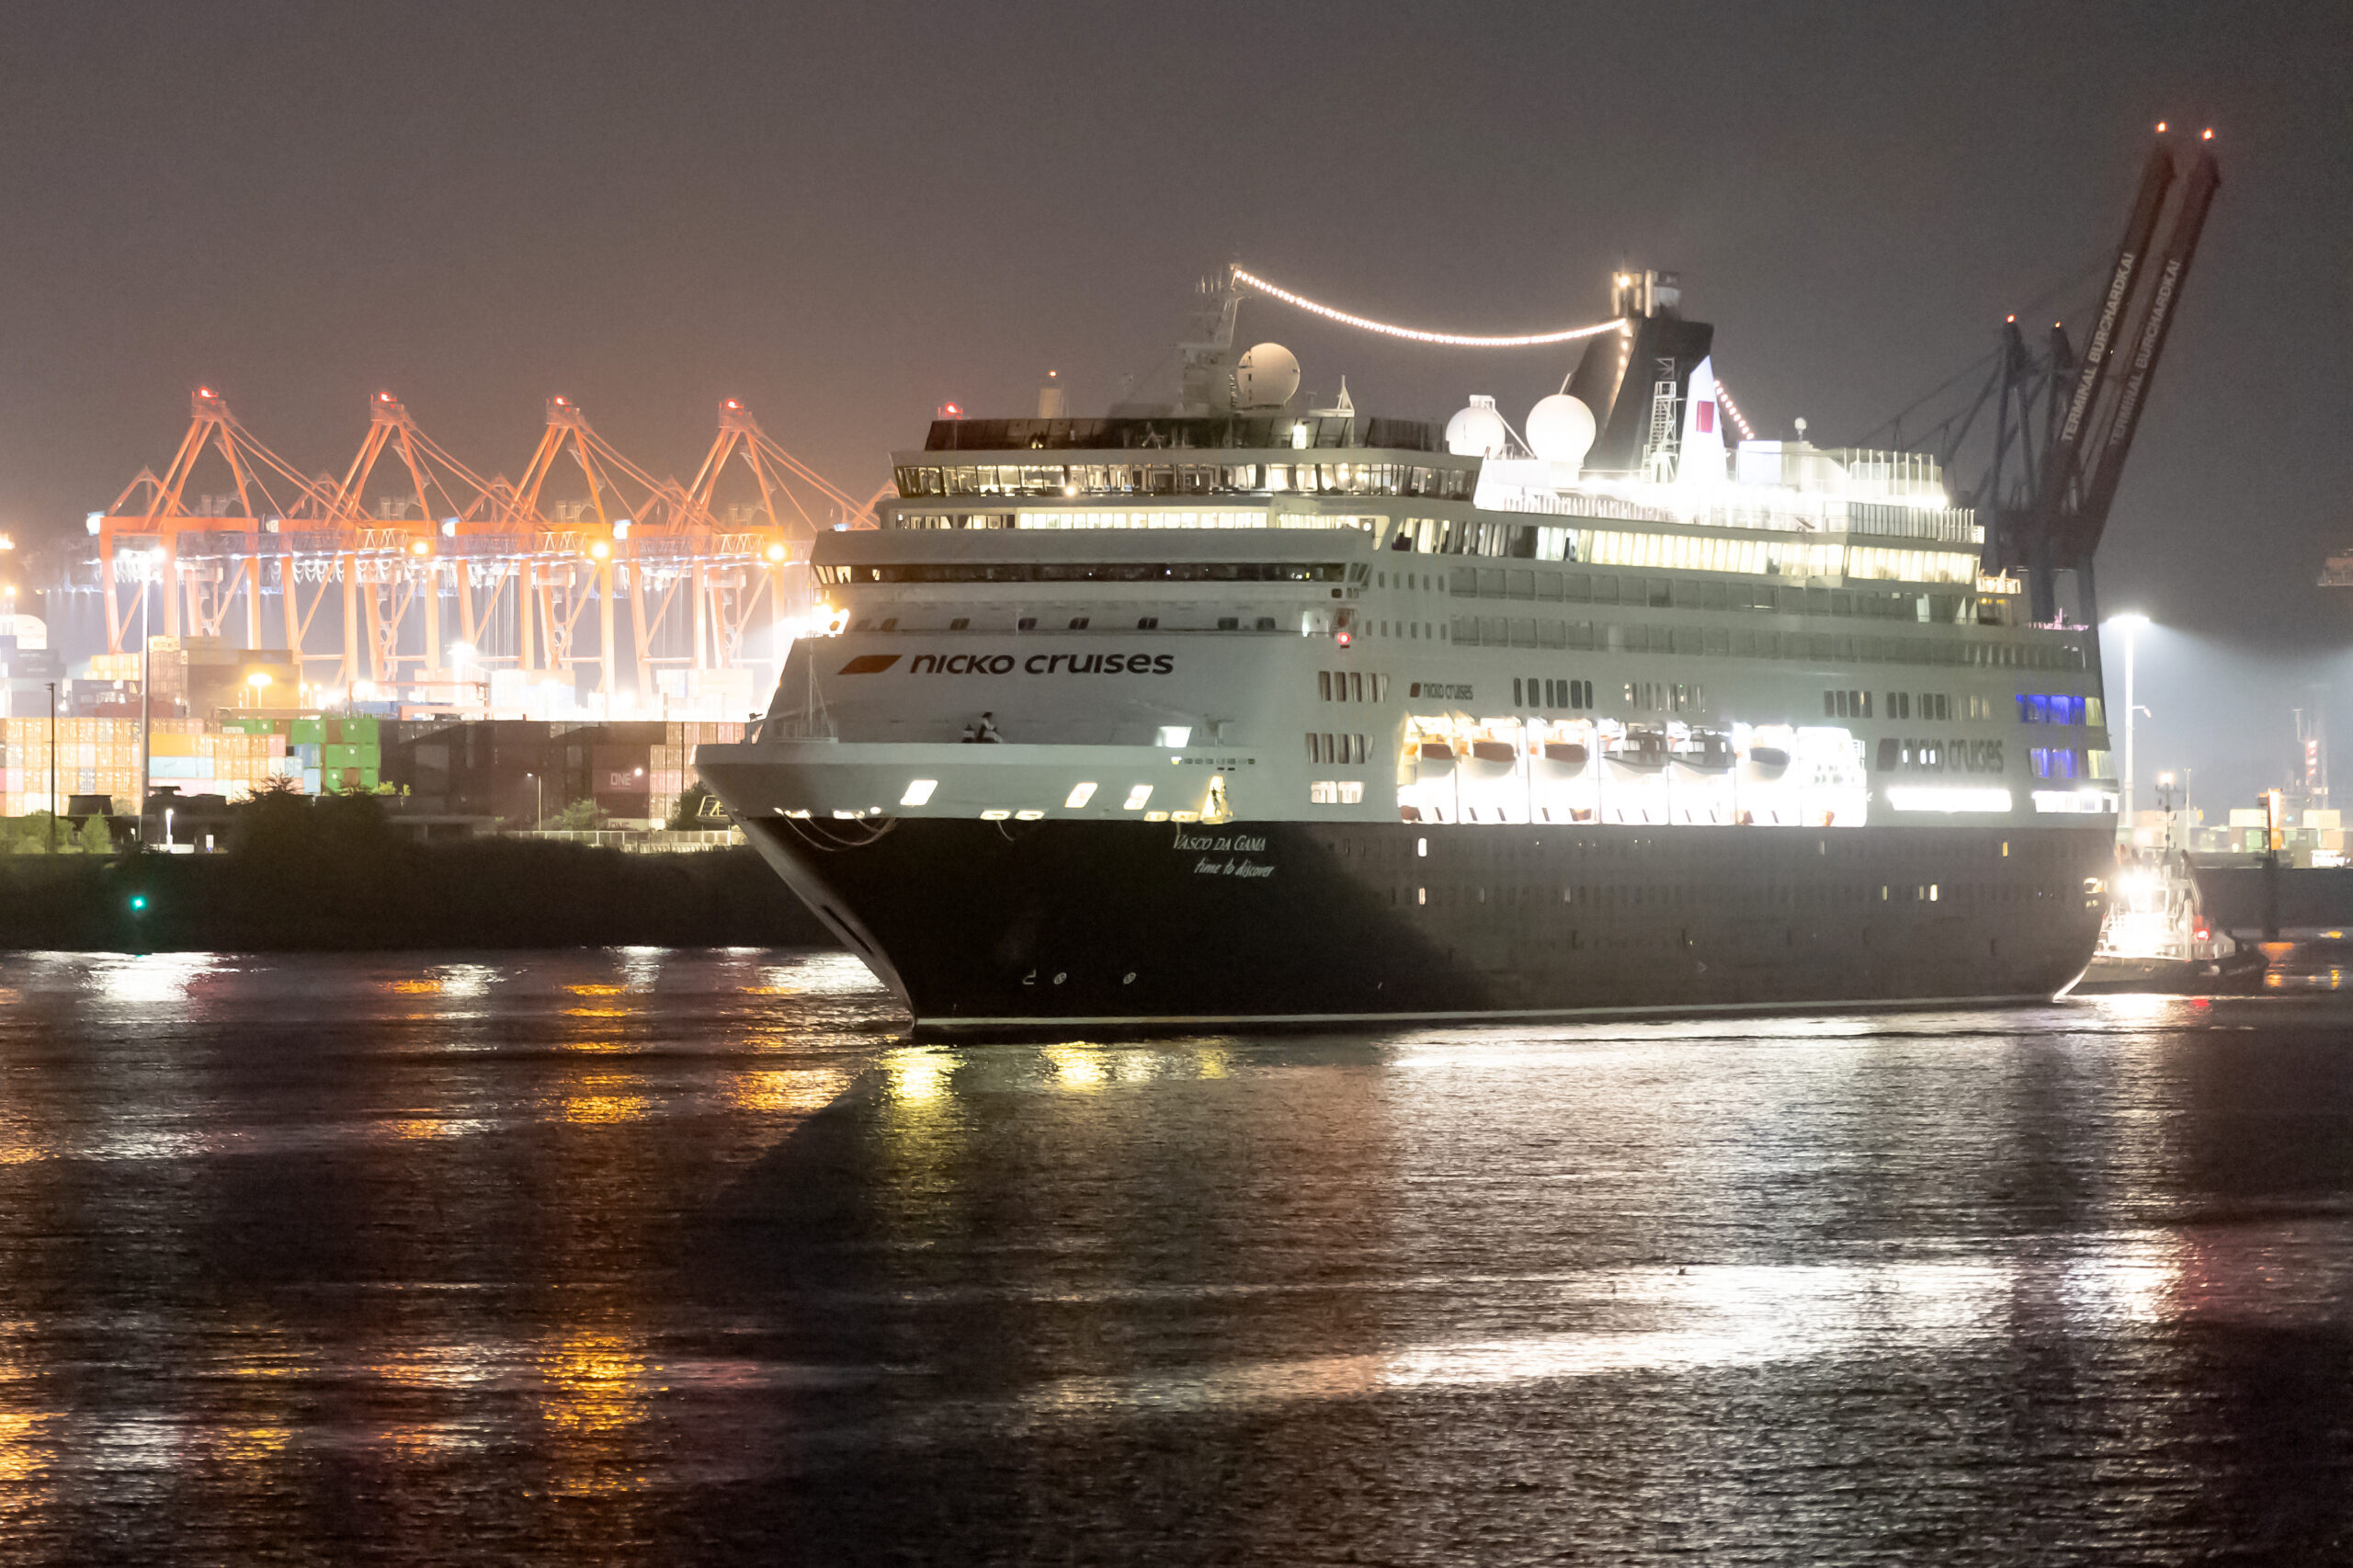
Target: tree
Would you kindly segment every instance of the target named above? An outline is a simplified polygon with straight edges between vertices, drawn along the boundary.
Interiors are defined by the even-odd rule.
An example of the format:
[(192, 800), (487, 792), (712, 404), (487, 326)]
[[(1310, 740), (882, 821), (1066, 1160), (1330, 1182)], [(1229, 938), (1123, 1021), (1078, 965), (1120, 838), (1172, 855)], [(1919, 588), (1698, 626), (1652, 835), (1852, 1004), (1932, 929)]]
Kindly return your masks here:
[(698, 781), (688, 785), (679, 796), (666, 824), (671, 830), (691, 829), (707, 825), (699, 820), (704, 801), (709, 799), (709, 790)]
[(605, 824), (606, 812), (591, 799), (581, 799), (572, 802), (550, 818), (546, 825), (551, 829), (578, 831), (597, 829)]
[(76, 846), (85, 854), (111, 854), (115, 852), (116, 846), (108, 822), (105, 817), (93, 815), (85, 819), (75, 835)]

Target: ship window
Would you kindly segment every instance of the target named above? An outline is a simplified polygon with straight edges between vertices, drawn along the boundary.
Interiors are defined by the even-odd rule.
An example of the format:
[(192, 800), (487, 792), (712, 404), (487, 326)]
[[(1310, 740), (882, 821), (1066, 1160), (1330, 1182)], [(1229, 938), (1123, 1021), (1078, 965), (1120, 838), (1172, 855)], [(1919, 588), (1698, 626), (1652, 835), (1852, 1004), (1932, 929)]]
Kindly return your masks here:
[(1068, 630), (1077, 631), (1088, 629), (1090, 621), (1090, 617), (1081, 616), (1073, 618), (1068, 624)]
[(1309, 783), (1309, 796), (1311, 803), (1319, 804), (1338, 803), (1338, 786), (1336, 780), (1318, 780)]
[(954, 631), (960, 631), (967, 630), (970, 625), (969, 618), (957, 618), (951, 620), (949, 629)]
[(1140, 784), (1132, 787), (1124, 802), (1122, 809), (1130, 811), (1141, 810), (1148, 801), (1153, 792), (1153, 785)]
[(1239, 619), (1235, 617), (1224, 617), (1218, 619), (1216, 629), (1220, 631), (1238, 631), (1240, 623)]
[(927, 803), (937, 788), (938, 781), (933, 779), (914, 779), (907, 787), (899, 802), (905, 806), (920, 806)]
[(1157, 630), (1159, 623), (1158, 618), (1148, 616), (1138, 619), (1137, 626), (1138, 630), (1146, 631)]
[(1037, 625), (1037, 620), (1035, 617), (1023, 617), (1017, 619), (1017, 630), (1022, 631), (1034, 631)]
[(884, 632), (895, 631), (898, 625), (898, 618), (887, 618), (881, 622), (879, 630)]
[(1256, 630), (1260, 631), (1272, 631), (1276, 630), (1278, 625), (1276, 619), (1272, 617), (1259, 617), (1256, 622)]
[(1077, 809), (1085, 807), (1090, 801), (1097, 789), (1095, 782), (1083, 782), (1076, 785), (1065, 799), (1065, 809)]

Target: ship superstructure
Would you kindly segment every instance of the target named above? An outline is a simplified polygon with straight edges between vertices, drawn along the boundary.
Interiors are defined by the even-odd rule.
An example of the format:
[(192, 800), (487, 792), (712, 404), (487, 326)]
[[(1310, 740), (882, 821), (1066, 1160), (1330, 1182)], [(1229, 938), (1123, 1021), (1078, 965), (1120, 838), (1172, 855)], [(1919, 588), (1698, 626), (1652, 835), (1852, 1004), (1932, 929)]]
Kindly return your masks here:
[(2031, 622), (2017, 580), (1984, 571), (1983, 531), (1926, 457), (1749, 439), (1728, 447), (1707, 324), (1684, 320), (1670, 276), (1620, 276), (1618, 318), (1588, 343), (1566, 387), (1513, 429), (1487, 399), (1438, 426), (1302, 404), (1291, 356), (1271, 343), (1233, 353), (1235, 287), (1213, 292), (1182, 354), (1178, 396), (1095, 418), (944, 419), (893, 461), (897, 490), (874, 531), (821, 536), (813, 558), (831, 633), (797, 643), (756, 736), (699, 754), (700, 771), (790, 884), (900, 992), (922, 1029), (1013, 1030), (2026, 998), (2053, 994), (2081, 972), (2098, 934), (2117, 809), (2094, 633), (2079, 624)]

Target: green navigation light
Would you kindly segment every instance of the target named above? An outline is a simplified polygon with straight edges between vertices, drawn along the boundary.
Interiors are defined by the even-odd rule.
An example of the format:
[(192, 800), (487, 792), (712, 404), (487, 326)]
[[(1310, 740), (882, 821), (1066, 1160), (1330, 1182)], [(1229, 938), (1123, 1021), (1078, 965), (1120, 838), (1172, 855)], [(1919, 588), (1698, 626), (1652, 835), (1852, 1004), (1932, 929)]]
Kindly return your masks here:
[(132, 894), (129, 902), (129, 907), (133, 914), (142, 913), (146, 909), (148, 901), (143, 893)]

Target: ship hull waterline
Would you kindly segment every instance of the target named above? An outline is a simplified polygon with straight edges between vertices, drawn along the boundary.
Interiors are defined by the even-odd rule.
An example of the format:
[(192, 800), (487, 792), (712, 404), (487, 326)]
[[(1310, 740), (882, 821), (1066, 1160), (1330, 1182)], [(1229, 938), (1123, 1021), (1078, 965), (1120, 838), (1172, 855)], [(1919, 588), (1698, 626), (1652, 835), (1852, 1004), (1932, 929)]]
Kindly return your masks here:
[(2082, 891), (2110, 854), (2105, 830), (1877, 829), (1847, 834), (1703, 827), (1022, 822), (913, 817), (847, 823), (748, 817), (745, 831), (787, 885), (900, 996), (918, 1037), (1015, 1038), (1082, 1029), (1129, 1035), (1234, 1026), (1313, 1028), (1402, 1022), (2014, 1005), (2051, 1000), (2082, 974), (2097, 942), (2101, 904)]

